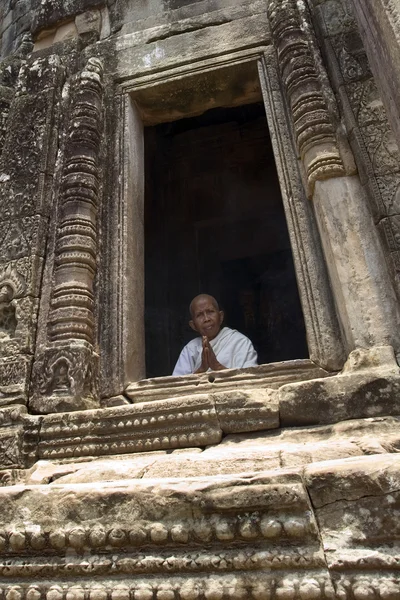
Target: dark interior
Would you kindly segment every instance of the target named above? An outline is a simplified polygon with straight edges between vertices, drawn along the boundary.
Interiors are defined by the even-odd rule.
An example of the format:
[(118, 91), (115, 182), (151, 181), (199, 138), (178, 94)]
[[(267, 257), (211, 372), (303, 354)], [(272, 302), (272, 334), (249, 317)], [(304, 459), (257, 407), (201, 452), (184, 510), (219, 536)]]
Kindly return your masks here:
[(225, 324), (242, 332), (250, 338), (258, 352), (259, 364), (308, 357), (304, 323), (297, 287), (291, 251), (278, 180), (263, 105), (259, 103), (228, 109), (220, 108), (207, 111), (201, 116), (145, 128), (146, 185), (145, 192), (145, 228), (146, 360), (147, 378), (171, 374), (181, 349), (195, 334), (189, 327), (188, 307), (192, 298), (199, 293), (209, 293), (217, 298), (225, 312)]

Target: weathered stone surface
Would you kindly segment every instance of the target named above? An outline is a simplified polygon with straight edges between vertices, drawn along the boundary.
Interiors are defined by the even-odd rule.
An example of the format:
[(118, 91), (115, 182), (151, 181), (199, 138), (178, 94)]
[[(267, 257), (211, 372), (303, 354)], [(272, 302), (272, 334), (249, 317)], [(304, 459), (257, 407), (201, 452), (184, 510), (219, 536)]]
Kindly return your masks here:
[(29, 472), (26, 477), (26, 483), (30, 485), (34, 484), (71, 483), (93, 483), (101, 481), (113, 481), (129, 479), (140, 479), (153, 463), (166, 453), (162, 451), (155, 451), (142, 454), (136, 454), (133, 460), (125, 458), (116, 458), (103, 460), (99, 459), (88, 462), (78, 462), (66, 464), (55, 464), (48, 461), (39, 460)]
[(334, 423), (342, 420), (366, 417), (393, 415), (400, 414), (400, 407), (398, 403), (400, 384), (400, 372), (391, 348), (383, 346), (368, 351), (364, 350), (357, 350), (351, 353), (348, 361), (342, 373), (331, 379), (285, 385), (280, 388), (280, 419), (282, 425), (303, 424)]
[(62, 171), (59, 213), (59, 225), (56, 231), (53, 261), (53, 283), (51, 291), (47, 330), (47, 345), (36, 357), (33, 376), (33, 395), (30, 405), (35, 412), (44, 413), (58, 411), (91, 409), (99, 406), (98, 377), (98, 355), (95, 351), (94, 281), (97, 267), (96, 256), (98, 245), (98, 229), (97, 214), (99, 207), (99, 165), (102, 130), (103, 67), (101, 61), (92, 57), (80, 73), (74, 93), (65, 149), (65, 157)]
[[(0, 52), (17, 51), (0, 65), (0, 599), (11, 600), (397, 600), (400, 594), (398, 541), (399, 481), (399, 371), (392, 349), (373, 346), (390, 343), (398, 354), (398, 311), (385, 260), (399, 282), (399, 155), (383, 107), (397, 110), (397, 64), (387, 62), (399, 53), (396, 34), (396, 8), (390, 0), (362, 6), (360, 0), (317, 0), (238, 4), (233, 0), (66, 1), (6, 0), (0, 4)], [(189, 89), (194, 97), (191, 112), (264, 98), (294, 256), (312, 360), (266, 365), (254, 369), (133, 382), (143, 374), (143, 212), (144, 184), (143, 107), (154, 123), (189, 115)], [(81, 89), (77, 111), (71, 112), (83, 65), (95, 55), (104, 63), (104, 145), (97, 146), (100, 99)], [(44, 46), (29, 59), (30, 41), (18, 50), (22, 33), (31, 27)], [(27, 414), (24, 405), (32, 381), (43, 389), (31, 398), (29, 410), (54, 415)], [(336, 168), (355, 179), (355, 162), (360, 174), (355, 193), (348, 177), (331, 178)], [(220, 91), (218, 70), (235, 74)], [(36, 318), (40, 304), (39, 343), (35, 343)], [(345, 347), (353, 352), (341, 374)], [(64, 195), (60, 212), (55, 209), (59, 188)], [(95, 85), (97, 69), (89, 69), (87, 80)], [(95, 179), (88, 165), (93, 159), (99, 169)], [(103, 370), (100, 391), (93, 372)], [(53, 257), (67, 269), (52, 270)], [(60, 413), (98, 406), (102, 396), (102, 409)], [(361, 38), (370, 54), (374, 81)], [(70, 332), (85, 331), (85, 341)], [(364, 34), (377, 25), (378, 35)]]
[(12, 301), (8, 307), (7, 313), (4, 309), (0, 313), (0, 356), (13, 356), (20, 352), (26, 354), (33, 354), (34, 350), (35, 336), (35, 329), (37, 320), (38, 302), (36, 298), (26, 297)]
[(117, 40), (116, 47), (119, 77), (123, 79), (141, 74), (145, 75), (157, 71), (178, 66), (185, 56), (184, 62), (193, 62), (210, 55), (210, 47), (216, 56), (242, 48), (256, 47), (269, 42), (269, 28), (267, 19), (265, 15), (257, 15), (244, 19), (239, 19), (230, 23), (198, 30), (194, 37), (189, 33), (185, 33), (147, 44), (143, 47), (135, 45), (136, 37), (128, 35), (122, 36)]
[[(313, 201), (322, 238), (325, 255), (338, 308), (339, 316), (349, 348), (367, 348), (373, 345), (389, 344), (397, 349), (399, 344), (398, 327), (400, 316), (397, 300), (387, 267), (379, 238), (363, 194), (363, 190), (358, 177), (341, 177), (317, 182)], [(352, 235), (347, 235), (350, 230)]]
[[(305, 489), (299, 477), (282, 474), (270, 477), (266, 474), (257, 476), (229, 477), (219, 482), (210, 478), (120, 482), (118, 486), (60, 485), (27, 487), (21, 500), (18, 486), (0, 489), (0, 496), (3, 508), (0, 526), (7, 533), (1, 554), (5, 558), (17, 550), (26, 559), (30, 558), (29, 577), (34, 577), (40, 567), (50, 579), (57, 573), (67, 573), (76, 579), (75, 584), (87, 586), (81, 579), (83, 572), (80, 558), (63, 567), (62, 554), (91, 552), (96, 573), (96, 586), (110, 585), (107, 580), (111, 573), (131, 576), (127, 589), (139, 597), (139, 592), (151, 584), (161, 599), (160, 590), (177, 590), (179, 597), (186, 598), (191, 585), (211, 599), (218, 589), (218, 597), (243, 597), (247, 590), (257, 599), (260, 581), (263, 589), (283, 589), (293, 586), (294, 592), (312, 585), (322, 598), (328, 598), (332, 587), (321, 553), (316, 526)], [(44, 568), (34, 556), (35, 548), (46, 548), (51, 559)], [(105, 563), (99, 558), (106, 548), (112, 549), (115, 558), (112, 563)], [(30, 525), (20, 511), (29, 496)], [(13, 561), (12, 571), (14, 578), (22, 572), (22, 562)], [(295, 575), (300, 555), (302, 559), (301, 575), (296, 579)], [(146, 556), (136, 552), (144, 545), (149, 548)], [(65, 509), (67, 505), (74, 506), (65, 519)], [(14, 529), (9, 531), (9, 522), (14, 523)], [(5, 571), (0, 562), (0, 574)]]
[(328, 99), (330, 92), (327, 82), (322, 87), (322, 82), (325, 76), (319, 57), (318, 50), (308, 32), (309, 28), (304, 26), (308, 15), (296, 1), (289, 1), (284, 4), (273, 0), (269, 4), (268, 13), (271, 24), (272, 35), (277, 53), (281, 75), (292, 110), (293, 126), (297, 147), (306, 175), (306, 180), (309, 191), (312, 195), (316, 181), (346, 175), (346, 168), (340, 150), (335, 130), (333, 98), (331, 98), (332, 105), (328, 107)]
[[(396, 455), (367, 457), (342, 461), (329, 461), (308, 467), (306, 471), (307, 487), (315, 508), (328, 567), (337, 573), (337, 593), (340, 598), (352, 589), (355, 597), (373, 597), (388, 598), (397, 598), (400, 590), (397, 565), (399, 560), (397, 542), (399, 534), (398, 527), (399, 501), (399, 457)], [(375, 573), (383, 574), (376, 577)]]
[(393, 130), (396, 134), (397, 141), (400, 142), (399, 119), (398, 107), (395, 100), (400, 73), (400, 56), (399, 43), (400, 39), (399, 14), (398, 4), (393, 0), (384, 1), (379, 0), (372, 6), (367, 6), (359, 0), (354, 0), (354, 11), (360, 27), (360, 31), (374, 75), (383, 93), (388, 112)]
[[(191, 446), (202, 446), (219, 442), (222, 435), (213, 401), (204, 395), (166, 401), (162, 400), (151, 403), (145, 403), (84, 412), (48, 415), (43, 419), (40, 432), (40, 441), (38, 451), (40, 458), (63, 458), (77, 456), (89, 456), (103, 454), (120, 454), (126, 452), (140, 452), (144, 450), (168, 449)], [(74, 432), (78, 430), (86, 433), (77, 437)]]
[(345, 358), (343, 343), (331, 289), (327, 284), (328, 278), (325, 263), (322, 259), (321, 241), (317, 233), (317, 226), (314, 215), (302, 183), (303, 177), (291, 139), (291, 135), (286, 113), (286, 106), (281, 93), (281, 86), (275, 49), (271, 47), (264, 52), (265, 64), (260, 75), (267, 118), (269, 123), (274, 123), (276, 127), (270, 127), (271, 139), (274, 148), (275, 160), (280, 180), (283, 204), (284, 204), (295, 264), (302, 306), (307, 332), (307, 338), (310, 357), (315, 363), (330, 371), (336, 371), (342, 368)]
[[(398, 296), (400, 292), (399, 263), (396, 250), (390, 248), (397, 244), (389, 223), (381, 224), (382, 218), (396, 213), (395, 198), (396, 183), (399, 166), (398, 148), (390, 128), (386, 111), (388, 98), (383, 103), (382, 86), (372, 77), (365, 49), (370, 45), (364, 34), (363, 29), (358, 27), (356, 16), (360, 10), (357, 4), (342, 0), (331, 0), (317, 4), (315, 10), (316, 22), (320, 32), (320, 41), (325, 52), (329, 73), (336, 93), (340, 99), (343, 116), (358, 169), (374, 219), (378, 225), (385, 253), (386, 260)], [(374, 70), (377, 53), (369, 57)]]
[(108, 408), (123, 405), (127, 405), (132, 403), (129, 399), (122, 395), (117, 395), (119, 396), (114, 396), (110, 398), (107, 398), (101, 399), (100, 403), (102, 408)]
[(31, 371), (32, 357), (19, 355), (20, 356), (2, 357), (0, 365), (0, 406), (6, 406), (16, 404), (27, 404), (29, 380)]
[(220, 426), (224, 433), (230, 433), (278, 428), (279, 424), (279, 412), (278, 395), (276, 391), (272, 389), (262, 390), (245, 390), (212, 394), (211, 396), (215, 403), (215, 407)]
[(0, 262), (7, 262), (32, 255), (43, 256), (45, 252), (45, 248), (43, 241), (47, 233), (47, 228), (48, 224), (47, 219), (35, 214), (34, 216), (25, 217), (2, 221), (0, 225)]
[[(107, 481), (136, 477), (155, 478), (176, 477), (211, 476), (250, 472), (257, 472), (284, 468), (294, 472), (301, 472), (306, 465), (323, 461), (378, 454), (396, 453), (400, 447), (399, 418), (394, 417), (355, 420), (326, 426), (274, 430), (262, 433), (228, 435), (219, 445), (210, 445), (203, 451), (199, 448), (182, 448), (169, 453), (158, 451), (117, 456), (111, 459), (103, 458), (88, 458), (89, 462), (79, 461), (66, 464), (58, 464), (56, 459), (52, 461), (39, 461), (25, 476), (26, 483), (79, 482)], [(119, 439), (117, 435), (109, 439)], [(40, 442), (39, 434), (36, 446)]]
[[(174, 35), (186, 33), (207, 27), (215, 27), (239, 19), (264, 13), (265, 7), (260, 0), (244, 2), (239, 6), (215, 7), (215, 10), (207, 10), (201, 13), (198, 6), (192, 11), (197, 13), (178, 20), (172, 20), (165, 16), (164, 19), (160, 16), (156, 23), (154, 22), (152, 27), (152, 19), (147, 19), (141, 22), (137, 22), (124, 26), (122, 31), (125, 35), (130, 34), (130, 41), (138, 45), (158, 41)], [(206, 5), (206, 2), (199, 2), (198, 5)]]
[[(23, 419), (26, 412), (26, 408), (19, 406), (7, 408), (0, 408), (0, 462), (1, 469), (6, 469), (23, 467), (24, 461), (22, 448), (23, 444)], [(0, 400), (0, 407), (1, 407), (1, 398)]]
[(78, 35), (94, 32), (100, 35), (101, 28), (102, 22), (102, 18), (101, 14), (99, 10), (90, 10), (76, 16), (75, 20), (75, 24), (77, 31)]
[(41, 29), (45, 29), (67, 20), (92, 8), (96, 8), (103, 3), (98, 0), (33, 0), (33, 16), (32, 31), (37, 34)]
[(308, 360), (296, 360), (239, 369), (229, 369), (197, 375), (191, 375), (175, 377), (171, 376), (149, 379), (143, 379), (129, 384), (125, 391), (126, 395), (135, 402), (155, 400), (183, 395), (201, 393), (199, 394), (255, 387), (277, 388), (288, 382), (311, 379), (328, 376), (328, 372)]

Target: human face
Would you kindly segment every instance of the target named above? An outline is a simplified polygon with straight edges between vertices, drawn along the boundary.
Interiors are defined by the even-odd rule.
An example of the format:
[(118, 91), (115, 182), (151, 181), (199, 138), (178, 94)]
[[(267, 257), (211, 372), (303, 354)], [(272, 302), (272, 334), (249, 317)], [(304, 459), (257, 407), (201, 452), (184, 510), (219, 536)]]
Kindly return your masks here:
[(220, 330), (224, 315), (223, 311), (219, 311), (212, 299), (205, 298), (201, 298), (193, 302), (192, 309), (192, 319), (189, 324), (196, 331), (202, 336), (206, 336), (210, 340), (214, 339), (218, 334)]

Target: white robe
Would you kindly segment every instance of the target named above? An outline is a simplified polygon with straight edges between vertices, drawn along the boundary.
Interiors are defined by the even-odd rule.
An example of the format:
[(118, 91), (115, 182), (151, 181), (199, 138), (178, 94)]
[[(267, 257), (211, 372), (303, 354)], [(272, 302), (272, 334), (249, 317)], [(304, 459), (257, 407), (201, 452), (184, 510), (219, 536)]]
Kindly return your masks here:
[[(242, 368), (257, 365), (257, 354), (251, 342), (247, 337), (235, 330), (224, 327), (210, 343), (219, 363), (223, 365), (227, 368)], [(185, 375), (193, 373), (200, 367), (202, 359), (202, 337), (197, 337), (188, 343), (182, 350), (173, 372), (173, 376)]]

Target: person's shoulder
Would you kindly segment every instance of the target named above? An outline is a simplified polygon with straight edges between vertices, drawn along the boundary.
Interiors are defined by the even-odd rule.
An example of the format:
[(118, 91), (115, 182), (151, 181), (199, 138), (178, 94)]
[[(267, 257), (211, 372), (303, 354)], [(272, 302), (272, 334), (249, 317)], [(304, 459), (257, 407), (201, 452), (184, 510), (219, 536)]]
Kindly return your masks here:
[(190, 341), (185, 345), (184, 350), (187, 349), (190, 353), (190, 351), (194, 351), (200, 347), (202, 343), (202, 341), (200, 337), (196, 337)]
[(230, 333), (231, 331), (231, 335), (234, 336), (235, 340), (239, 342), (240, 341), (244, 342), (246, 341), (250, 343), (252, 343), (250, 339), (245, 335), (237, 330), (228, 328), (227, 327), (223, 329), (225, 329), (229, 330)]

